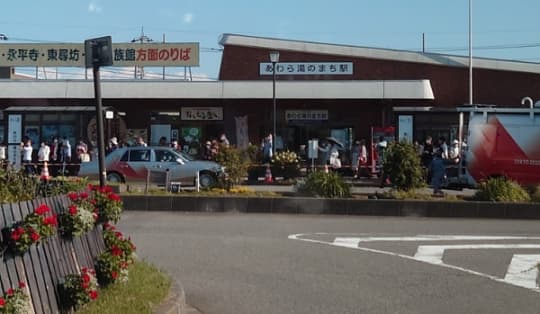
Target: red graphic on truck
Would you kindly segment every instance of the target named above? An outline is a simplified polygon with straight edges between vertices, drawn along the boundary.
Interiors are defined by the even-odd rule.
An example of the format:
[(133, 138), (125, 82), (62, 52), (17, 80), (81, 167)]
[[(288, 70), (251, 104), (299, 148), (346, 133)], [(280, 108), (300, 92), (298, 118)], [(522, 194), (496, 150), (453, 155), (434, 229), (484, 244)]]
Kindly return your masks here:
[(508, 108), (478, 108), (470, 111), (467, 162), (467, 170), (476, 182), (492, 177), (502, 176), (516, 181), (522, 184), (540, 184), (540, 109)]

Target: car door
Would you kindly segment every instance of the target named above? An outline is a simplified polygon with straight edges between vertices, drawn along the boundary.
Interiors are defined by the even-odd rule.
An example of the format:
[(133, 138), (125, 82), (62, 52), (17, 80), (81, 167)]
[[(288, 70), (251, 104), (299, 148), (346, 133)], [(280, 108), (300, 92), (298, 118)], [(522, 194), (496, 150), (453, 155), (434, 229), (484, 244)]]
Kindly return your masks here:
[(179, 156), (169, 149), (162, 148), (155, 148), (154, 150), (152, 166), (153, 170), (160, 171), (166, 171), (168, 168), (170, 175), (170, 181), (179, 181), (185, 185), (193, 183), (193, 175), (185, 165), (183, 160), (178, 161)]
[(117, 167), (115, 167), (125, 178), (126, 182), (133, 181), (145, 181), (147, 176), (147, 169), (149, 165), (151, 158), (151, 153), (149, 149), (144, 147), (127, 150), (118, 163)]

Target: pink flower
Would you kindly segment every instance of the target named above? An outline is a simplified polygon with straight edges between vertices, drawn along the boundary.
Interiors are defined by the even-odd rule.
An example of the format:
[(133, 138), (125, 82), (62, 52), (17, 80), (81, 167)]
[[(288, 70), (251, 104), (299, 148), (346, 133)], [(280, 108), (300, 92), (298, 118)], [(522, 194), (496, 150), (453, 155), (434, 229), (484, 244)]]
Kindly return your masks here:
[(39, 215), (43, 215), (51, 210), (50, 209), (46, 204), (45, 204), (40, 205), (37, 209), (36, 207), (35, 213)]
[(72, 215), (73, 216), (77, 214), (77, 207), (75, 205), (71, 205), (68, 210), (70, 215)]
[(95, 290), (93, 290), (89, 292), (89, 295), (90, 299), (95, 300), (98, 296), (98, 292)]
[(81, 192), (79, 195), (80, 198), (83, 199), (87, 199), (88, 197), (88, 193), (86, 192)]
[(119, 196), (116, 194), (112, 193), (108, 195), (108, 199), (114, 201), (119, 201), (121, 200)]
[(32, 231), (30, 237), (31, 235), (31, 239), (35, 242), (39, 241), (40, 237), (40, 235), (34, 231)]
[(18, 233), (17, 230), (14, 230), (11, 234), (11, 239), (14, 241), (18, 241), (20, 239), (21, 235), (21, 234)]
[(3, 308), (5, 306), (5, 302), (6, 303), (4, 298), (2, 297), (0, 297), (0, 308)]
[(19, 287), (20, 289), (24, 289), (26, 286), (26, 284), (25, 283), (21, 281), (20, 283), (19, 281)]
[(79, 196), (78, 197), (77, 193), (73, 192), (71, 192), (68, 194), (68, 198), (69, 197), (71, 201), (77, 201)]
[(118, 275), (119, 274), (115, 271), (112, 271), (111, 274), (112, 279), (115, 280), (117, 279)]
[(124, 253), (123, 252), (118, 246), (114, 245), (111, 248), (111, 254), (114, 256), (120, 256)]
[(11, 288), (7, 290), (6, 294), (9, 296), (13, 296), (14, 294), (14, 290)]
[(45, 225), (49, 225), (56, 226), (57, 224), (57, 216), (55, 215), (47, 217), (44, 219), (44, 223)]

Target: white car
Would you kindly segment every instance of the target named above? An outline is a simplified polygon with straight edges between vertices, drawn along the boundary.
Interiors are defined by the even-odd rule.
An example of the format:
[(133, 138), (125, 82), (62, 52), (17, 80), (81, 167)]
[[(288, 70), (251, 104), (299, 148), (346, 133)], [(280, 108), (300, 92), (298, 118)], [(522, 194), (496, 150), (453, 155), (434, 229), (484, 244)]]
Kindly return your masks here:
[[(149, 170), (158, 173), (163, 173), (168, 170), (170, 181), (180, 182), (183, 185), (195, 185), (197, 171), (199, 174), (199, 185), (204, 188), (213, 186), (217, 181), (218, 177), (224, 172), (224, 168), (217, 163), (210, 161), (196, 160), (185, 154), (174, 150), (168, 147), (148, 147), (136, 146), (119, 148), (107, 155), (105, 159), (105, 166), (107, 173), (107, 180), (110, 182), (131, 182), (138, 181), (143, 182), (147, 180)], [(99, 179), (98, 160), (82, 163), (78, 175), (82, 177), (88, 177), (91, 179)]]

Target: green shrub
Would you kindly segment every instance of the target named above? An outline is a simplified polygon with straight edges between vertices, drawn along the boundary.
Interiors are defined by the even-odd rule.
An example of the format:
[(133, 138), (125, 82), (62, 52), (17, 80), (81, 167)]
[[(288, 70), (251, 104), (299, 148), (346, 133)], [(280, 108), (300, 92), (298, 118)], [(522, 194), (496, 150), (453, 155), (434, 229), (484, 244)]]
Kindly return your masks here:
[(537, 185), (533, 191), (532, 190), (531, 196), (531, 200), (535, 202), (540, 202), (540, 185)]
[(260, 151), (259, 147), (257, 145), (249, 144), (248, 147), (241, 152), (242, 153), (242, 157), (247, 160), (251, 163), (253, 164), (257, 162)]
[(333, 198), (351, 197), (350, 187), (339, 174), (333, 172), (327, 173), (320, 171), (316, 171), (311, 173), (306, 177), (305, 182), (296, 187), (299, 193), (322, 197)]
[(530, 196), (525, 189), (515, 182), (506, 179), (502, 177), (498, 177), (489, 179), (479, 185), (479, 189), (475, 195), (475, 199), (481, 201), (510, 202), (527, 202), (531, 200)]
[(383, 167), (385, 174), (389, 176), (393, 186), (397, 189), (407, 191), (424, 186), (423, 171), (421, 165), (420, 159), (414, 146), (406, 142), (395, 142), (390, 144), (384, 156)]
[(216, 157), (216, 161), (225, 167), (225, 171), (226, 175), (222, 178), (220, 178), (221, 183), (226, 189), (230, 189), (232, 186), (240, 184), (242, 182), (243, 178), (247, 176), (247, 172), (250, 162), (248, 158), (238, 149), (232, 146), (221, 146), (219, 151)]
[(40, 183), (38, 178), (29, 176), (22, 170), (9, 169), (5, 171), (0, 168), (0, 203), (7, 203), (23, 201), (33, 199), (38, 193)]

